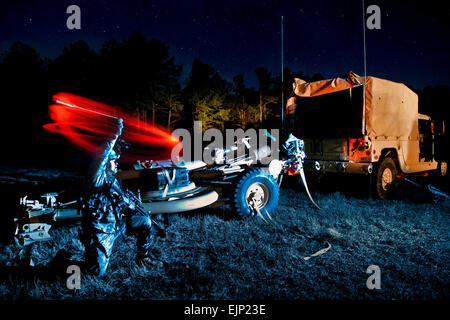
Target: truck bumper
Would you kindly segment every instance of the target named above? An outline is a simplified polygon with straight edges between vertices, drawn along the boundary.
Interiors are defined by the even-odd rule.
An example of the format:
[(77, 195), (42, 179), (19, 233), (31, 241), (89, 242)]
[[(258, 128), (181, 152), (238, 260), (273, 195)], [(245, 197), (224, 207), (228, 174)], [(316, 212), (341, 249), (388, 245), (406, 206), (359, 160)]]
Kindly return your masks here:
[(360, 163), (345, 161), (313, 160), (309, 160), (305, 159), (303, 164), (304, 170), (309, 171), (321, 172), (326, 173), (339, 173), (362, 174), (368, 174), (372, 173), (373, 167), (372, 163)]

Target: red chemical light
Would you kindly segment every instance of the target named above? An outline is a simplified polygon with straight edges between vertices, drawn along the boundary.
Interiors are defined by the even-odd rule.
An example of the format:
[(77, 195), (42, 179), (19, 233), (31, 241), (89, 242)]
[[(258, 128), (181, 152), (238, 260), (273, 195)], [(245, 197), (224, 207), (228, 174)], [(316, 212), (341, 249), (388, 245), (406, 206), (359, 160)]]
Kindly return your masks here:
[(62, 134), (73, 143), (89, 153), (94, 155), (100, 152), (103, 147), (103, 143), (117, 131), (116, 126), (118, 118), (122, 118), (124, 127), (120, 139), (124, 140), (131, 146), (122, 152), (122, 161), (130, 163), (140, 160), (151, 160), (170, 159), (172, 148), (179, 142), (179, 138), (174, 136), (166, 130), (146, 123), (118, 108), (89, 99), (68, 93), (58, 93), (53, 98), (56, 103), (49, 106), (49, 116), (55, 122), (42, 126), (47, 130)]
[(429, 175), (428, 171), (423, 173), (408, 174), (400, 173), (395, 176), (397, 177), (395, 178), (400, 178), (417, 177), (428, 177)]

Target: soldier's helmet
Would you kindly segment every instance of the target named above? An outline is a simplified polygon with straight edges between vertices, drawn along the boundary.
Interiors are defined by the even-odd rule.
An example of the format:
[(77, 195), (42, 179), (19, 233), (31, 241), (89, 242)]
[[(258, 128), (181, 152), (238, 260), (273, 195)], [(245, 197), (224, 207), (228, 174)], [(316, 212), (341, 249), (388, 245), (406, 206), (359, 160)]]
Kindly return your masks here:
[(123, 147), (127, 147), (123, 145), (126, 143), (123, 140), (119, 139), (115, 144), (112, 151), (111, 152), (109, 156), (109, 160), (117, 160), (120, 158), (121, 152)]
[(110, 161), (113, 160), (118, 160), (120, 158), (120, 154), (115, 150), (113, 149), (109, 155), (109, 159)]

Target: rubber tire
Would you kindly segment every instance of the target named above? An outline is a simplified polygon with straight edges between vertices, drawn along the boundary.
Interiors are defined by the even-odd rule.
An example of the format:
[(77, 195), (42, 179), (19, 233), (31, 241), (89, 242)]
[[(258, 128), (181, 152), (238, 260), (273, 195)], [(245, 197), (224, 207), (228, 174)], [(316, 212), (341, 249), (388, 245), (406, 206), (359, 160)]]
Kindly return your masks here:
[(255, 210), (249, 208), (245, 199), (247, 190), (253, 183), (257, 182), (266, 185), (269, 195), (269, 199), (265, 206), (260, 209), (260, 213), (267, 222), (269, 218), (267, 212), (271, 217), (278, 206), (279, 196), (279, 187), (272, 175), (259, 168), (251, 169), (238, 179), (236, 187), (233, 192), (232, 203), (233, 210), (242, 218), (249, 218), (256, 217), (261, 218)]
[[(395, 162), (392, 158), (386, 157), (377, 165), (377, 169), (375, 173), (375, 177), (374, 186), (375, 196), (380, 199), (391, 199), (394, 197), (397, 183), (396, 175), (398, 174), (398, 170)], [(386, 191), (382, 186), (382, 180), (383, 174), (386, 169), (391, 170), (393, 180), (391, 184), (387, 186)]]
[(445, 177), (448, 173), (448, 163), (444, 161), (440, 161), (442, 162), (439, 162), (438, 167), (436, 171), (437, 171), (437, 175), (440, 177)]

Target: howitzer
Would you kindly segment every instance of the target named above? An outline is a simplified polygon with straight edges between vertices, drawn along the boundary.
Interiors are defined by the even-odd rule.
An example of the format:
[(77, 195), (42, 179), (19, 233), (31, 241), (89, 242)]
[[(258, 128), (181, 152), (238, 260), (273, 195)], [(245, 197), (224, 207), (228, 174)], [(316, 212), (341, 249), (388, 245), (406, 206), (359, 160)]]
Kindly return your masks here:
[(58, 193), (48, 193), (41, 196), (39, 200), (29, 200), (27, 196), (20, 198), (20, 206), (24, 212), (24, 216), (14, 219), (16, 227), (15, 234), (15, 242), (20, 246), (25, 246), (33, 243), (37, 241), (50, 240), (51, 238), (49, 231), (54, 223), (63, 220), (77, 220), (81, 218), (81, 212), (78, 200), (63, 203), (57, 199), (59, 195)]
[[(96, 193), (101, 197), (103, 192), (107, 193), (104, 201), (114, 200), (113, 206), (119, 205), (126, 210), (133, 211), (127, 213), (148, 217), (158, 230), (164, 230), (152, 219), (152, 215), (188, 212), (209, 206), (230, 205), (232, 210), (243, 218), (258, 217), (267, 222), (276, 210), (278, 203), (281, 183), (284, 175), (299, 175), (311, 200), (316, 206), (308, 189), (303, 169), (303, 161), (305, 157), (303, 140), (291, 135), (282, 146), (285, 150), (280, 150), (278, 145), (270, 147), (264, 143), (260, 148), (256, 149), (249, 142), (250, 137), (244, 136), (227, 149), (215, 148), (212, 164), (198, 160), (186, 162), (179, 158), (175, 163), (172, 159), (155, 161), (144, 156), (134, 164), (133, 168), (117, 172), (117, 164), (123, 142), (120, 138), (124, 124), (122, 118), (87, 108), (83, 104), (79, 105), (62, 101), (55, 102), (112, 119), (116, 122), (113, 132), (106, 132), (109, 136), (101, 151), (97, 156), (86, 179), (81, 202), (77, 200), (63, 205), (54, 199), (40, 206), (28, 204), (26, 208), (27, 216), (19, 223), (24, 226), (17, 229), (16, 236), (24, 245), (39, 240), (49, 239), (48, 230), (51, 226), (37, 224), (49, 213), (50, 220), (65, 219), (66, 215), (72, 212), (71, 216), (81, 218), (81, 210), (85, 208), (84, 200), (92, 200), (88, 209), (96, 210)], [(266, 137), (276, 142), (278, 138), (266, 132)], [(40, 221), (30, 221), (36, 214), (40, 215)], [(117, 214), (119, 210), (113, 210), (117, 218), (121, 219), (121, 214)], [(111, 196), (117, 199), (105, 199)], [(36, 225), (27, 225), (32, 222)]]

